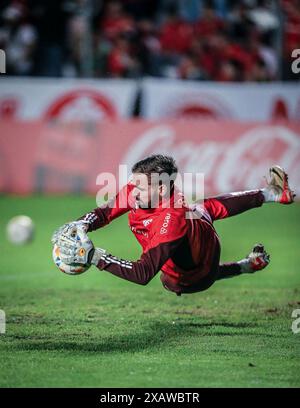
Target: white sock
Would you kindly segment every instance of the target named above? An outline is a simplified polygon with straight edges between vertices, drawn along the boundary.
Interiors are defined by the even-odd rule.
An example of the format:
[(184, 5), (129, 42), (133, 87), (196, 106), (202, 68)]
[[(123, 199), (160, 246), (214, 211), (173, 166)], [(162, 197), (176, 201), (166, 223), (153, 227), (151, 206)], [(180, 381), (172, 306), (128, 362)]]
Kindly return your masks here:
[(276, 194), (274, 190), (269, 188), (263, 188), (265, 189), (261, 189), (262, 193), (263, 193), (264, 197), (266, 203), (270, 202), (274, 202), (278, 201), (278, 194)]

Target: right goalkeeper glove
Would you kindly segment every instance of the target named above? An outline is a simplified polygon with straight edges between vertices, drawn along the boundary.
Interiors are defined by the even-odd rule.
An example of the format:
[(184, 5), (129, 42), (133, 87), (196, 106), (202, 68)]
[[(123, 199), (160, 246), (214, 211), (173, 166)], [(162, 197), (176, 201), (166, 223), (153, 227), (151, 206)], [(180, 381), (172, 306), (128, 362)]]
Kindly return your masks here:
[(74, 227), (82, 229), (86, 234), (87, 232), (89, 227), (89, 223), (85, 221), (79, 220), (80, 221), (75, 221), (68, 223), (66, 223), (60, 227), (56, 230), (54, 232), (51, 239), (52, 245), (57, 244), (58, 239), (61, 235), (62, 233), (67, 232), (70, 228)]

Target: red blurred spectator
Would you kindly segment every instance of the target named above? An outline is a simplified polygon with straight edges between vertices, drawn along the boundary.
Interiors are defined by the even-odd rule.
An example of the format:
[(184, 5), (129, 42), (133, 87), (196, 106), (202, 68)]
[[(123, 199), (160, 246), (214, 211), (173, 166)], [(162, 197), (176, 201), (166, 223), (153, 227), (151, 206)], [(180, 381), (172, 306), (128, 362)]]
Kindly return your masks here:
[(187, 52), (191, 46), (193, 38), (193, 26), (190, 24), (180, 19), (177, 14), (172, 12), (168, 15), (167, 20), (161, 27), (160, 41), (163, 50), (169, 52), (178, 53), (178, 54)]
[(108, 57), (108, 69), (110, 76), (115, 77), (134, 77), (138, 72), (138, 63), (136, 59), (131, 55), (130, 45), (129, 41), (125, 38), (120, 35), (115, 41), (114, 45)]
[(121, 34), (130, 34), (134, 33), (135, 29), (135, 22), (132, 17), (128, 15), (124, 12), (121, 4), (117, 1), (112, 1), (107, 3), (104, 16), (102, 21), (101, 28), (103, 33), (107, 39), (112, 40)]
[(194, 80), (203, 79), (203, 75), (194, 57), (190, 55), (184, 55), (178, 67), (178, 77), (182, 79), (187, 79)]
[(201, 71), (204, 78), (209, 79), (213, 79), (216, 68), (219, 65), (218, 56), (214, 51), (209, 45), (207, 39), (194, 38), (191, 48), (191, 52), (195, 57), (197, 61), (197, 64)]
[(239, 64), (242, 68), (244, 72), (250, 72), (254, 64), (257, 60), (257, 55), (253, 52), (249, 52), (243, 49), (240, 45), (236, 44), (229, 44), (224, 51), (224, 57), (227, 61), (231, 61), (236, 63)]
[(195, 24), (195, 32), (197, 36), (203, 37), (207, 37), (214, 34), (223, 28), (224, 28), (224, 21), (222, 20), (218, 17), (213, 9), (209, 7), (204, 7), (203, 12), (201, 19), (197, 22)]
[(285, 53), (286, 57), (290, 58), (292, 50), (297, 49), (295, 48), (300, 48), (300, 5), (298, 1), (298, 8), (297, 5), (297, 1), (290, 0), (286, 0), (282, 2), (283, 4), (283, 8), (285, 12), (285, 20), (284, 29), (285, 27), (284, 45)]
[(218, 72), (215, 77), (215, 81), (216, 80), (220, 82), (230, 82), (237, 81), (238, 77), (237, 69), (236, 68), (232, 62), (226, 61), (220, 65), (219, 68)]

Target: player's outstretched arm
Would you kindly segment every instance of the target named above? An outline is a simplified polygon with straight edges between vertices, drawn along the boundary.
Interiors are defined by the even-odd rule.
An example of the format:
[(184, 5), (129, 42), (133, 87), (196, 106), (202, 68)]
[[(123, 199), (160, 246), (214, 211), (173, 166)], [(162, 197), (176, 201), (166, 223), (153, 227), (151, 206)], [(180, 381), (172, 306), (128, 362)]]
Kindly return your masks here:
[[(110, 254), (105, 250), (101, 248), (96, 248), (88, 237), (86, 231), (76, 225), (72, 224), (60, 233), (53, 242), (59, 249), (60, 260), (67, 265), (95, 265), (98, 269), (107, 271), (123, 279), (142, 285), (146, 285), (161, 269), (168, 259), (172, 257), (175, 252), (184, 240), (186, 232), (186, 222), (183, 216), (170, 215), (168, 212), (168, 222), (166, 227), (165, 214), (164, 214), (156, 220), (155, 230), (157, 231), (152, 237), (149, 243), (148, 247), (139, 260), (133, 262), (119, 258)], [(73, 232), (79, 230), (81, 239), (78, 240)]]
[(165, 219), (166, 214), (162, 213), (160, 217), (154, 222), (153, 227), (156, 232), (149, 243), (147, 251), (145, 251), (139, 260), (134, 262), (124, 260), (107, 253), (104, 250), (96, 248), (92, 260), (92, 264), (96, 265), (101, 270), (105, 270), (119, 277), (138, 284), (145, 285), (157, 274), (168, 259), (172, 257), (185, 238), (187, 229), (185, 217), (180, 213), (174, 214), (168, 214), (168, 221), (166, 229), (164, 226), (166, 224)]
[[(81, 265), (85, 266), (94, 265), (101, 270), (105, 270), (119, 277), (141, 285), (146, 285), (159, 271), (164, 264), (173, 254), (184, 238), (184, 237), (177, 238), (170, 241), (158, 243), (155, 239), (155, 245), (145, 252), (139, 260), (134, 262), (122, 259), (109, 254), (106, 250), (99, 248), (95, 248), (92, 242), (87, 235), (86, 231), (77, 226), (76, 223), (70, 223), (57, 236), (53, 242), (59, 249), (60, 260), (66, 265)], [(78, 235), (81, 238), (78, 240)]]
[(151, 280), (160, 270), (165, 263), (174, 253), (184, 238), (182, 237), (175, 240), (161, 243), (151, 248), (141, 256), (139, 260), (133, 262), (119, 258), (108, 253), (104, 250), (96, 247), (91, 263), (101, 270), (105, 270), (123, 279), (142, 285), (148, 284)]
[(96, 208), (92, 211), (85, 214), (76, 221), (72, 221), (63, 225), (54, 232), (52, 236), (52, 244), (56, 244), (58, 238), (64, 230), (68, 230), (72, 226), (77, 225), (75, 226), (83, 229), (86, 233), (95, 230), (104, 226), (110, 223), (114, 219), (122, 215), (130, 210), (132, 204), (130, 200), (130, 194), (132, 190), (133, 186), (128, 183), (110, 202), (106, 204)]
[(131, 192), (134, 186), (129, 183), (121, 189), (119, 193), (111, 200), (108, 203), (96, 208), (80, 217), (78, 221), (86, 222), (87, 228), (87, 232), (93, 231), (102, 227), (108, 224), (113, 220), (126, 213), (132, 208), (133, 202), (131, 198)]

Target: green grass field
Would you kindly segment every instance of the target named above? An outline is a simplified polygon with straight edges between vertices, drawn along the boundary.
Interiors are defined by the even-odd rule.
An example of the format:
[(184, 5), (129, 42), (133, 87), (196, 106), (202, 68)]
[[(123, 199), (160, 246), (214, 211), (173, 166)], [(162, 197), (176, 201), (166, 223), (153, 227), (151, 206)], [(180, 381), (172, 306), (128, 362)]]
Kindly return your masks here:
[[(289, 207), (270, 204), (233, 218), (217, 222), (216, 226), (222, 241), (222, 262), (238, 260), (249, 252), (254, 243), (263, 242), (271, 255), (271, 264), (267, 269), (258, 273), (217, 282), (206, 292), (178, 297), (163, 289), (158, 276), (145, 287), (124, 281), (106, 272), (92, 268), (85, 274), (76, 277), (64, 275), (52, 263), (50, 238), (54, 229), (65, 222), (76, 218), (96, 206), (93, 197), (38, 197), (22, 198), (1, 196), (0, 201), (0, 249), (0, 308), (6, 312), (6, 334), (0, 334), (0, 387), (300, 387), (300, 334), (292, 334), (292, 311), (300, 308), (300, 256), (299, 245), (300, 203)], [(107, 227), (91, 234), (93, 240), (116, 255), (130, 259), (138, 259), (141, 250), (128, 228), (126, 215)], [(9, 218), (18, 214), (28, 214), (36, 223), (36, 237), (33, 243), (17, 248), (5, 240), (5, 226)]]

